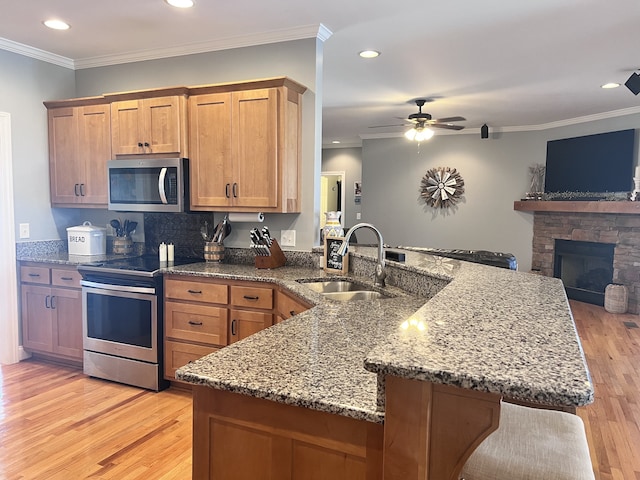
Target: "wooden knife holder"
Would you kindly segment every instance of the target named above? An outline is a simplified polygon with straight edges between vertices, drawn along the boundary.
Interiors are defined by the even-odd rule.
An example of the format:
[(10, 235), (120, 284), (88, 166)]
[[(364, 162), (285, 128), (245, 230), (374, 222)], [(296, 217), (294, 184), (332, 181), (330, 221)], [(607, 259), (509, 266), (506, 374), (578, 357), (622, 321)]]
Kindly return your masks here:
[(270, 247), (269, 248), (271, 254), (268, 256), (255, 256), (255, 264), (256, 268), (263, 269), (272, 269), (284, 266), (286, 262), (286, 258), (277, 241), (274, 238)]

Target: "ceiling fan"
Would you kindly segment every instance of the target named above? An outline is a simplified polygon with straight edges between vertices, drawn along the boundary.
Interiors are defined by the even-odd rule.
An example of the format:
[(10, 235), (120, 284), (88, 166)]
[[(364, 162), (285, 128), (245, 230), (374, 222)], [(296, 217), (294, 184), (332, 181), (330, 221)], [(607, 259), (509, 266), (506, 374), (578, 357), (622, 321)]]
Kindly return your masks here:
[(448, 117), (434, 120), (430, 114), (422, 112), (422, 108), (427, 101), (424, 99), (418, 99), (414, 101), (418, 107), (418, 112), (411, 114), (406, 118), (408, 123), (389, 125), (370, 126), (369, 128), (377, 128), (403, 126), (412, 126), (413, 128), (407, 131), (404, 135), (411, 140), (425, 140), (433, 136), (433, 131), (429, 129), (432, 127), (453, 130), (461, 130), (465, 127), (451, 123), (467, 120), (460, 116)]

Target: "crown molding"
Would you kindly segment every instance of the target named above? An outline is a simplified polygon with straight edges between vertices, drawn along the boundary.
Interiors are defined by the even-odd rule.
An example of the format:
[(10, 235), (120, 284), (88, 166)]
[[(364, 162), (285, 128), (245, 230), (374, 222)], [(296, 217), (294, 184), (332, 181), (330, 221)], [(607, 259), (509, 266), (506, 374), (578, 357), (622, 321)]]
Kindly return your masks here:
[(228, 37), (211, 41), (192, 43), (166, 48), (134, 51), (123, 54), (101, 56), (79, 59), (74, 62), (76, 69), (84, 69), (112, 65), (129, 63), (173, 57), (253, 46), (291, 41), (309, 38), (317, 38), (324, 42), (332, 35), (331, 31), (321, 24), (316, 24), (286, 29), (263, 32), (257, 34)]
[(74, 62), (72, 59), (55, 54), (33, 47), (16, 42), (0, 37), (0, 49), (8, 51), (56, 65), (71, 69), (74, 69)]

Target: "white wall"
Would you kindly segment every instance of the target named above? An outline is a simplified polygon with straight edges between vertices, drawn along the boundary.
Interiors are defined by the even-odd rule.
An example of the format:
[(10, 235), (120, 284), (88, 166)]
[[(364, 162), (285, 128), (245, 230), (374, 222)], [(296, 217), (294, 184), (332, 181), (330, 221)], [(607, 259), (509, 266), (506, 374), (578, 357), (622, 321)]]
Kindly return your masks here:
[[(529, 271), (531, 264), (532, 222), (534, 214), (513, 211), (513, 202), (523, 197), (529, 186), (530, 178), (528, 170), (531, 165), (545, 162), (546, 142), (550, 140), (637, 127), (640, 123), (640, 114), (594, 121), (543, 130), (492, 135), (490, 139), (481, 140), (479, 135), (461, 134), (436, 136), (420, 145), (401, 138), (364, 140), (362, 158), (363, 187), (362, 220), (375, 224), (381, 231), (387, 244), (394, 245), (407, 245), (440, 248), (499, 251), (513, 253), (517, 258), (520, 270)], [(454, 167), (460, 172), (465, 182), (465, 194), (462, 202), (452, 209), (433, 209), (420, 200), (420, 183), (427, 170), (436, 167)]]

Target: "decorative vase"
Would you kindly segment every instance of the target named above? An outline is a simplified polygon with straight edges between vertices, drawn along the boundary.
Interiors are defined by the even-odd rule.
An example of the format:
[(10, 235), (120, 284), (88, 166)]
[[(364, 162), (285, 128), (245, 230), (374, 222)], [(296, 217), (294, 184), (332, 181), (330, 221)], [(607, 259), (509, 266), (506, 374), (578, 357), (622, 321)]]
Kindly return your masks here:
[(626, 313), (628, 308), (628, 290), (626, 286), (621, 284), (610, 284), (606, 286), (605, 291), (604, 307), (607, 312), (614, 313)]
[(340, 222), (341, 211), (331, 211), (325, 212), (326, 222), (324, 228), (323, 227), (324, 238), (331, 237), (344, 237), (344, 230)]

